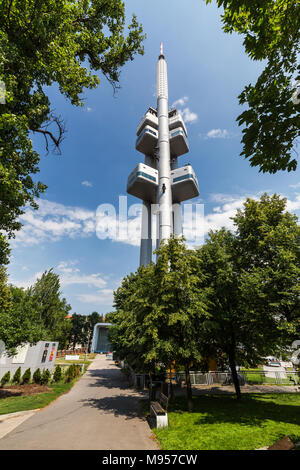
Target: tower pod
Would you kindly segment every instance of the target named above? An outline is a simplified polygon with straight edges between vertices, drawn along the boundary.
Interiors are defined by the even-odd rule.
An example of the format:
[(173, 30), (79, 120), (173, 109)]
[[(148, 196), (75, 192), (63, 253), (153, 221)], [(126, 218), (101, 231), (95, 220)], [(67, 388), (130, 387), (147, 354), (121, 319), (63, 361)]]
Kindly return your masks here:
[(158, 184), (158, 171), (151, 167), (140, 162), (135, 169), (131, 173), (128, 178), (127, 185), (127, 192), (132, 195), (136, 197), (145, 201), (149, 201), (152, 203), (156, 203), (156, 196)]
[(199, 196), (199, 190), (198, 181), (192, 166), (188, 164), (183, 167), (176, 169), (171, 171), (172, 193), (172, 199), (173, 203), (181, 202)]

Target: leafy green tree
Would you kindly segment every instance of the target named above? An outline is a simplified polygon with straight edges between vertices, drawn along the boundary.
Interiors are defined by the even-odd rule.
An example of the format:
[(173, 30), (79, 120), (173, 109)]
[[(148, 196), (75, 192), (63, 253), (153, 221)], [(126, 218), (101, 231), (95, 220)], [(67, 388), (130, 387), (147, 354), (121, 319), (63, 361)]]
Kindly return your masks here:
[(111, 323), (113, 320), (114, 313), (113, 311), (111, 312), (106, 313), (103, 321), (105, 321), (107, 323)]
[(69, 335), (69, 341), (74, 350), (77, 343), (78, 344), (85, 346), (87, 342), (89, 331), (89, 325), (86, 316), (74, 313), (72, 316), (71, 321), (71, 327)]
[(64, 136), (64, 124), (61, 118), (53, 113), (51, 104), (45, 88), (57, 83), (60, 92), (75, 106), (83, 105), (82, 94), (84, 90), (97, 87), (101, 83), (97, 73), (104, 75), (115, 88), (118, 84), (120, 69), (137, 54), (143, 54), (142, 42), (144, 38), (141, 27), (134, 14), (126, 32), (125, 4), (120, 0), (3, 0), (0, 4), (0, 80), (4, 82), (6, 87), (5, 103), (0, 106), (0, 230), (6, 232), (10, 238), (21, 225), (18, 219), (26, 203), (37, 209), (35, 198), (47, 188), (34, 177), (39, 171), (39, 154), (32, 148), (31, 132), (41, 134), (45, 139), (47, 151), (50, 143), (59, 151), (60, 144)]
[(62, 348), (67, 342), (71, 325), (67, 315), (71, 308), (64, 298), (61, 297), (59, 276), (51, 270), (45, 272), (39, 280), (31, 287), (25, 290), (22, 288), (11, 286), (7, 287), (5, 270), (1, 268), (0, 273), (0, 338), (5, 344), (8, 351), (14, 354), (17, 346), (27, 343), (34, 344), (41, 340), (59, 341)]
[(186, 375), (188, 407), (192, 410), (192, 391), (189, 371), (192, 364), (201, 360), (200, 346), (202, 326), (208, 315), (206, 308), (206, 296), (205, 289), (199, 289), (199, 274), (195, 274), (196, 270), (195, 266), (196, 260), (195, 255), (185, 247), (183, 240), (172, 238), (166, 244), (162, 244), (157, 253), (158, 259), (156, 265), (151, 264), (146, 267), (140, 267), (136, 274), (132, 274), (123, 280), (122, 286), (115, 292), (115, 304), (116, 310), (114, 314), (110, 337), (114, 349), (120, 357), (125, 357), (129, 363), (144, 370), (154, 372), (156, 366), (160, 364), (167, 368), (174, 362), (178, 365), (184, 365)]
[(100, 323), (104, 321), (104, 319), (103, 315), (102, 315), (97, 312), (92, 312), (91, 314), (86, 317), (87, 322), (88, 326), (88, 332), (86, 340), (86, 344), (88, 344), (88, 351), (90, 352), (92, 344), (93, 333), (94, 331), (94, 326), (98, 323)]
[[(300, 48), (300, 4), (298, 0), (216, 0), (218, 7), (223, 7), (224, 11), (222, 16), (223, 30), (227, 33), (237, 32), (243, 36), (245, 50), (251, 59), (259, 61), (266, 60), (266, 66), (254, 85), (250, 84), (245, 87), (239, 98), (240, 104), (249, 106), (237, 119), (239, 125), (244, 125), (242, 142), (243, 146), (242, 156), (249, 159), (251, 166), (258, 166), (260, 171), (274, 173), (280, 170), (292, 171), (297, 169), (296, 153), (294, 146), (299, 135), (300, 123), (299, 113), (300, 109), (300, 90), (293, 87), (293, 82), (300, 79), (300, 66), (296, 63)], [(206, 0), (207, 4), (213, 0)]]
[(25, 343), (29, 343), (33, 344), (43, 339), (46, 339), (47, 334), (42, 321), (39, 317), (39, 307), (28, 291), (14, 286), (9, 286), (6, 290), (6, 301), (4, 305), (2, 304), (0, 308), (0, 339), (5, 343), (7, 351), (13, 355), (16, 351), (17, 347)]
[(209, 234), (208, 241), (197, 251), (199, 262), (198, 267), (201, 277), (205, 271), (205, 277), (202, 286), (211, 288), (210, 300), (211, 304), (210, 311), (211, 317), (206, 324), (207, 339), (202, 344), (202, 350), (212, 355), (226, 354), (228, 359), (238, 399), (242, 398), (236, 368), (236, 364), (256, 367), (268, 355), (277, 355), (291, 343), (296, 334), (300, 311), (299, 290), (300, 265), (299, 240), (299, 228), (296, 217), (285, 210), (287, 201), (276, 195), (270, 196), (264, 194), (259, 201), (247, 199), (243, 210), (239, 210), (233, 219), (236, 229), (235, 234), (223, 229)]
[(46, 338), (52, 341), (58, 341), (62, 344), (64, 344), (71, 325), (67, 318), (66, 318), (71, 307), (67, 302), (66, 299), (61, 297), (59, 275), (55, 274), (51, 268), (49, 271), (45, 271), (41, 277), (28, 291), (31, 296), (33, 301), (37, 306), (38, 320), (46, 331), (48, 337)]
[[(5, 268), (0, 266), (0, 312), (2, 312), (10, 308), (12, 304), (11, 293), (7, 283), (8, 278), (7, 277), (7, 273)], [(0, 339), (4, 340), (1, 337), (1, 332), (0, 334)]]
[(205, 276), (196, 271), (196, 258), (194, 252), (187, 249), (183, 239), (172, 238), (166, 243), (162, 243), (157, 253), (157, 262), (154, 269), (155, 277), (153, 285), (155, 290), (156, 312), (153, 312), (157, 321), (156, 325), (158, 337), (162, 340), (159, 351), (163, 358), (169, 358), (168, 367), (174, 360), (176, 365), (183, 365), (186, 377), (188, 407), (191, 412), (193, 407), (192, 398), (192, 390), (190, 376), (191, 365), (202, 361), (201, 344), (205, 324), (209, 317), (207, 305), (207, 295), (206, 288), (199, 287), (199, 281)]

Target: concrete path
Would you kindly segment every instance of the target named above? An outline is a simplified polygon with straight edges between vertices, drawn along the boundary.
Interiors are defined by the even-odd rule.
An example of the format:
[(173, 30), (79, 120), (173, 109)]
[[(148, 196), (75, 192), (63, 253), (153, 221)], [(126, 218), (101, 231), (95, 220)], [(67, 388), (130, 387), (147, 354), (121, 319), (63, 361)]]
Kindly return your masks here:
[(17, 412), (1, 415), (0, 416), (0, 439), (17, 427), (22, 423), (35, 414), (40, 409), (35, 409), (37, 410), (32, 410)]
[(108, 361), (105, 356), (99, 355), (93, 362), (86, 373), (67, 394), (63, 395), (47, 407), (41, 410), (28, 419), (0, 440), (0, 449), (31, 449), (110, 450), (153, 450), (158, 449), (146, 420), (139, 414), (138, 401), (142, 395), (128, 387), (126, 380), (118, 368), (114, 365), (113, 361)]

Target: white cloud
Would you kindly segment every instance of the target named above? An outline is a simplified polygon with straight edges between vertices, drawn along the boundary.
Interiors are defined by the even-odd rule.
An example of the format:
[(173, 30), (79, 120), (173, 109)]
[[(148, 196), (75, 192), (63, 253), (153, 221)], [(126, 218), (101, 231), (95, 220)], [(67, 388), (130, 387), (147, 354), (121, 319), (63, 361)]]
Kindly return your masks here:
[(79, 269), (75, 266), (79, 263), (76, 259), (71, 261), (62, 261), (57, 265), (56, 270), (59, 273), (60, 277), (61, 286), (64, 287), (71, 285), (85, 285), (91, 287), (102, 288), (106, 286), (107, 282), (106, 280), (102, 278), (100, 273), (88, 274), (81, 274)]
[[(229, 230), (234, 230), (234, 225), (231, 218), (235, 216), (237, 210), (242, 209), (247, 197), (258, 200), (260, 197), (262, 192), (260, 191), (255, 194), (241, 195), (234, 195), (219, 193), (212, 194), (210, 197), (210, 201), (219, 203), (218, 205), (212, 208), (212, 212), (206, 213), (205, 207), (202, 215), (197, 217), (196, 216), (194, 211), (191, 218), (186, 221), (183, 225), (183, 232), (189, 247), (199, 245), (199, 235), (198, 236), (198, 240), (195, 241), (195, 233), (203, 235), (202, 236), (202, 242), (210, 230), (219, 230), (223, 227)], [(292, 200), (288, 197), (286, 210), (296, 214), (300, 209), (300, 194), (297, 194), (296, 198)]]
[(93, 187), (93, 184), (90, 182), (86, 180), (85, 180), (83, 181), (82, 181), (81, 185), (85, 186), (86, 187)]
[[(76, 260), (69, 261), (61, 261), (53, 270), (59, 274), (61, 287), (65, 287), (73, 285), (83, 285), (89, 288), (104, 289), (107, 285), (107, 280), (102, 277), (100, 273), (85, 274), (81, 273), (79, 268), (77, 267), (78, 261)], [(34, 284), (38, 278), (42, 277), (43, 271), (38, 272), (26, 279), (20, 280), (11, 279), (10, 282), (18, 287), (28, 288)]]
[(12, 277), (13, 278), (9, 278), (9, 283), (10, 283), (15, 286), (18, 287), (26, 289), (32, 286), (37, 280), (38, 279), (42, 277), (43, 271), (39, 271), (41, 272), (37, 272), (28, 278), (26, 279), (21, 280), (17, 280)]
[(113, 302), (113, 290), (111, 289), (102, 289), (95, 293), (91, 294), (79, 294), (76, 296), (78, 300), (84, 303), (98, 304), (99, 306), (103, 305), (107, 305), (111, 306)]
[(172, 103), (172, 107), (180, 106), (184, 106), (188, 100), (188, 98), (189, 97), (185, 96), (181, 98), (180, 98), (174, 102)]
[(198, 117), (198, 115), (190, 110), (188, 107), (187, 107), (182, 110), (180, 110), (181, 113), (184, 121), (187, 123), (193, 123), (197, 121)]
[(95, 212), (87, 209), (74, 206), (67, 206), (42, 199), (38, 201), (39, 209), (36, 211), (29, 207), (26, 210), (24, 214), (20, 217), (20, 221), (23, 225), (22, 229), (16, 234), (16, 238), (11, 242), (12, 246), (34, 245), (49, 241), (55, 242), (60, 240), (64, 237), (74, 238), (90, 236), (95, 230)]
[(178, 108), (178, 112), (182, 115), (183, 120), (187, 123), (193, 123), (197, 121), (198, 117), (196, 113), (191, 111), (189, 107), (185, 106), (189, 98), (186, 96), (184, 96), (172, 103), (172, 107), (176, 107)]
[(291, 212), (292, 212), (300, 210), (300, 194), (297, 194), (296, 199), (292, 201), (293, 200), (287, 199), (287, 210)]
[[(231, 200), (213, 208), (211, 213), (205, 213), (205, 204), (203, 214), (197, 217), (195, 211), (193, 213), (190, 218), (184, 220), (183, 227), (183, 233), (189, 246), (198, 245), (204, 242), (204, 237), (208, 234), (210, 230), (218, 230), (224, 227), (230, 230), (234, 229), (233, 221), (231, 219), (235, 214), (237, 209), (241, 208), (246, 198), (239, 196), (241, 197), (234, 199), (233, 197)], [(197, 234), (197, 238), (195, 239), (196, 234)]]
[(226, 129), (220, 130), (222, 129), (211, 129), (211, 130), (207, 132), (206, 136), (208, 139), (213, 138), (228, 138), (229, 136), (229, 134), (227, 130)]
[[(28, 208), (25, 213), (19, 218), (24, 227), (16, 234), (16, 238), (11, 243), (12, 247), (35, 245), (45, 242), (56, 242), (66, 238), (74, 239), (90, 237), (95, 235), (100, 239), (106, 239), (138, 247), (140, 243), (141, 229), (141, 212), (142, 204), (135, 204), (129, 207), (129, 215), (127, 219), (119, 221), (117, 212), (112, 205), (112, 213), (99, 220), (99, 212), (75, 206), (67, 206), (42, 199), (39, 203), (40, 207), (38, 211)], [(205, 235), (211, 229), (215, 230), (225, 226), (232, 229), (230, 218), (242, 204), (246, 197), (245, 195), (215, 193), (210, 196), (208, 203), (215, 203), (210, 212), (204, 216), (202, 223), (202, 230)], [(77, 283), (85, 283), (98, 287), (103, 286), (101, 279), (98, 275), (92, 275), (84, 276), (78, 273), (74, 267), (59, 265), (58, 269), (65, 275), (64, 284)], [(287, 197), (287, 210), (294, 212), (300, 210), (300, 194), (296, 194), (293, 199)], [(187, 221), (185, 225), (185, 236), (189, 241), (192, 237), (192, 221)], [(152, 234), (155, 239), (155, 219), (154, 217)], [(262, 192), (258, 192), (253, 197), (258, 199)], [(68, 273), (73, 275), (72, 281), (67, 275)], [(192, 203), (201, 202), (198, 200)]]
[(300, 182), (298, 182), (298, 183), (290, 185), (288, 186), (291, 187), (293, 189), (295, 189), (300, 188)]

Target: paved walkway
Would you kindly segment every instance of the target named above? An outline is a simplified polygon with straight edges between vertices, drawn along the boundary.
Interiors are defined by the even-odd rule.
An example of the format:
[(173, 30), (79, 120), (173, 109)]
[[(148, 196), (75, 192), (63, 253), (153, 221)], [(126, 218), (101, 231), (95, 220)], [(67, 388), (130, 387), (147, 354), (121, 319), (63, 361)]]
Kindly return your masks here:
[(124, 376), (112, 361), (108, 361), (105, 356), (99, 355), (93, 362), (86, 373), (67, 394), (63, 395), (47, 407), (36, 413), (0, 440), (0, 449), (41, 449), (100, 450), (145, 450), (158, 449), (146, 420), (139, 414), (138, 401), (142, 395), (128, 387)]

